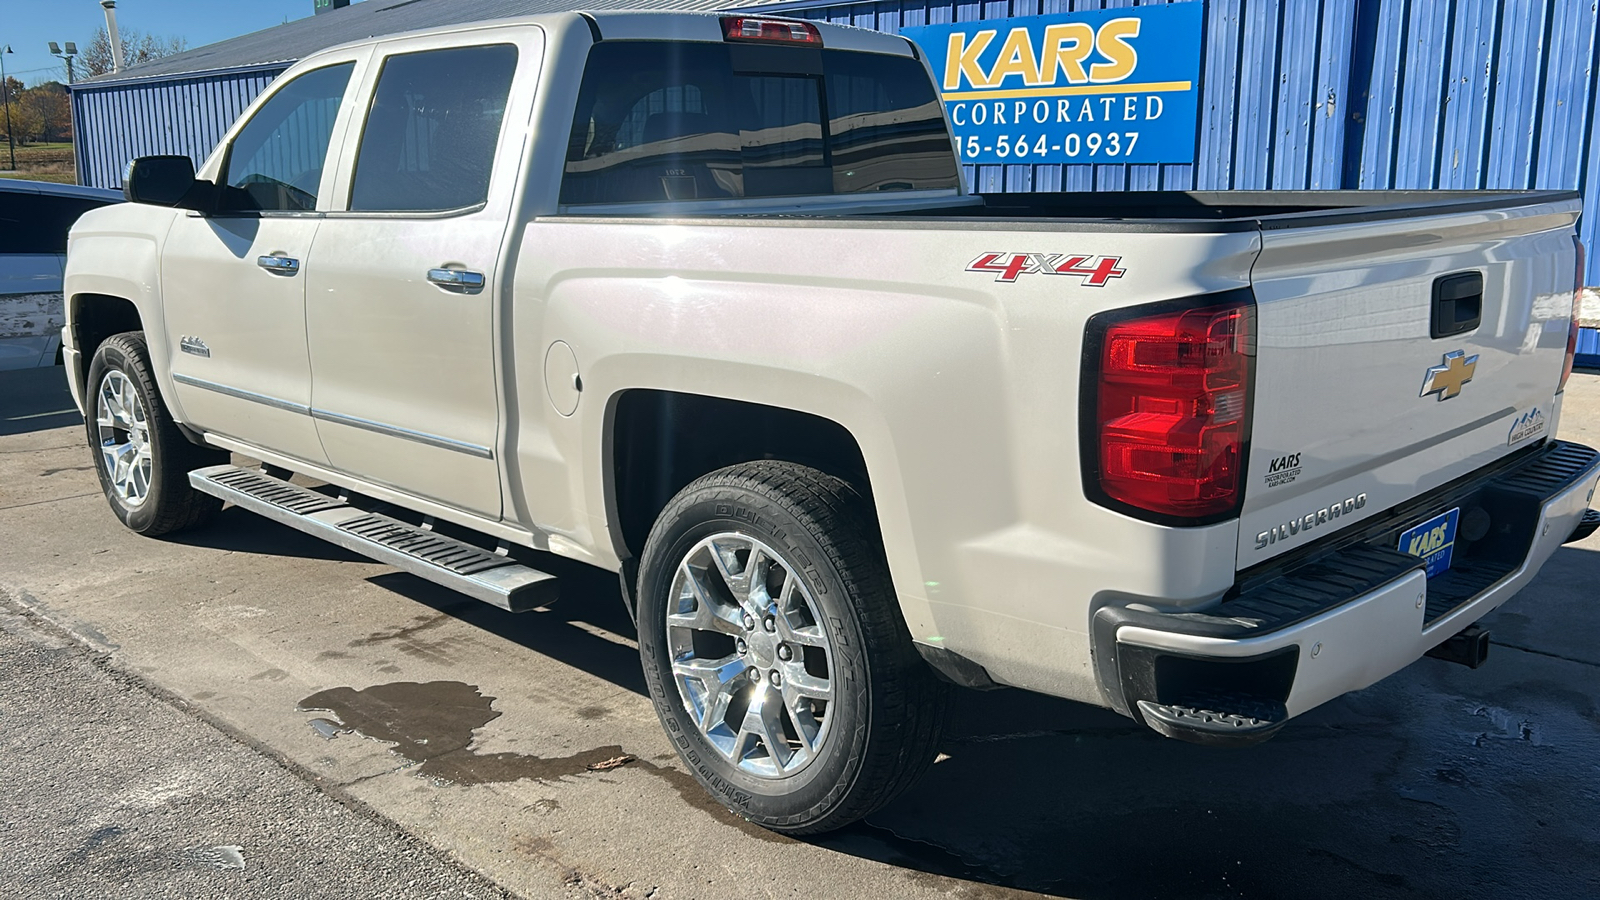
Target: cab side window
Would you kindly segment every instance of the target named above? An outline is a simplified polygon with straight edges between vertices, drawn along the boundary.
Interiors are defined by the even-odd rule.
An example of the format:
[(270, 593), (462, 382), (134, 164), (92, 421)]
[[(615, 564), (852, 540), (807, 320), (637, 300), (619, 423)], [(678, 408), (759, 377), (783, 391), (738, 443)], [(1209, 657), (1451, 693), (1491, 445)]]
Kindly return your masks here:
[(360, 143), (349, 206), (351, 211), (402, 211), (433, 212), (472, 208), (487, 201), (491, 172), (518, 57), (513, 45), (489, 45), (393, 55), (384, 62)]
[(229, 151), (218, 211), (314, 211), (335, 121), (355, 64), (343, 63), (304, 73), (275, 93), (242, 129)]

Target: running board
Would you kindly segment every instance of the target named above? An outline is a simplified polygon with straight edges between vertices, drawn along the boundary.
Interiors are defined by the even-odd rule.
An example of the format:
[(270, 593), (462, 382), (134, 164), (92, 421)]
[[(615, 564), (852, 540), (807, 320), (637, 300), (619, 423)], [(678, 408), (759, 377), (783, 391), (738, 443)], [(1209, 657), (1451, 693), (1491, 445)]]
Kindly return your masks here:
[(511, 612), (522, 612), (549, 604), (558, 597), (559, 583), (557, 577), (525, 566), (510, 558), (389, 517), (361, 510), (336, 497), (331, 497), (256, 471), (223, 464), (190, 472), (191, 485), (197, 490), (338, 545), (379, 562), (385, 563)]

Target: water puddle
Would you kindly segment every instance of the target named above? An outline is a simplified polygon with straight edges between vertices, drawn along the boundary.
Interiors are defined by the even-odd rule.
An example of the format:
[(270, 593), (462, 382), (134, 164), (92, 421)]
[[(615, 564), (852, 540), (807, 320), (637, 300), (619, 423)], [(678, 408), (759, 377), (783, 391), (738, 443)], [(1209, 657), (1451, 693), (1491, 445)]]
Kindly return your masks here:
[(557, 781), (584, 775), (597, 775), (619, 768), (642, 770), (666, 782), (689, 804), (754, 837), (779, 843), (790, 840), (740, 819), (707, 794), (690, 773), (640, 759), (617, 745), (605, 745), (558, 758), (511, 752), (483, 753), (472, 748), (474, 732), (502, 715), (493, 706), (496, 698), (482, 694), (478, 687), (457, 681), (390, 682), (358, 690), (347, 687), (334, 688), (310, 695), (299, 702), (299, 711), (327, 713), (309, 721), (309, 726), (327, 740), (351, 731), (392, 745), (392, 751), (417, 766), (414, 772), (420, 776), (461, 785), (478, 785), (522, 780)]
[(609, 763), (608, 768), (618, 767), (617, 759), (626, 755), (619, 746), (604, 746), (563, 757), (546, 757), (517, 753), (482, 753), (472, 750), (473, 732), (502, 715), (491, 706), (496, 698), (484, 695), (474, 686), (455, 681), (399, 682), (378, 685), (358, 691), (345, 686), (313, 694), (300, 702), (299, 709), (330, 712), (336, 721), (318, 717), (310, 725), (322, 736), (332, 738), (342, 731), (352, 731), (393, 745), (393, 751), (419, 767), (416, 774), (457, 784), (470, 785), (508, 782), (525, 778), (548, 781), (574, 776)]

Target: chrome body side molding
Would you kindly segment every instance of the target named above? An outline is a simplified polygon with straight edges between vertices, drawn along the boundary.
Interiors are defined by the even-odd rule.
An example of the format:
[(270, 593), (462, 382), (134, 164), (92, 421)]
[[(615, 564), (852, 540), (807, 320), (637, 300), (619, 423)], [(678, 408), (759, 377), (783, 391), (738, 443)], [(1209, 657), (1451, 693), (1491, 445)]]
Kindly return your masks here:
[(309, 413), (318, 420), (345, 425), (381, 434), (397, 437), (440, 448), (460, 452), (483, 459), (494, 459), (494, 454), (491, 448), (361, 418), (316, 408), (312, 408)]
[(309, 414), (309, 407), (271, 396), (240, 389), (175, 372), (171, 375), (175, 382), (235, 398), (257, 403), (274, 408), (302, 414)]
[(483, 459), (494, 459), (494, 453), (491, 448), (361, 418), (307, 406), (267, 395), (231, 387), (180, 373), (174, 373), (172, 378), (179, 383), (275, 408), (310, 416), (319, 420), (358, 428), (376, 433), (397, 437), (435, 447), (459, 452)]

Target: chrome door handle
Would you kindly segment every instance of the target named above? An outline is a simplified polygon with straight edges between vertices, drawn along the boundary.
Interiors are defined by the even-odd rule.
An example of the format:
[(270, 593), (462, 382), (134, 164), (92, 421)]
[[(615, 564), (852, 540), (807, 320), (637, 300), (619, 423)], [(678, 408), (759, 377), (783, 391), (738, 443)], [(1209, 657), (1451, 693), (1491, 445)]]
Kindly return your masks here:
[(485, 283), (484, 275), (476, 272), (452, 269), (436, 268), (429, 271), (427, 277), (428, 281), (446, 290), (459, 293), (476, 293), (483, 290)]
[(292, 276), (298, 273), (300, 265), (299, 260), (291, 258), (278, 256), (260, 256), (257, 262), (260, 267), (275, 275)]

